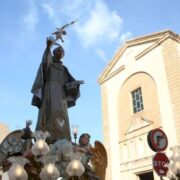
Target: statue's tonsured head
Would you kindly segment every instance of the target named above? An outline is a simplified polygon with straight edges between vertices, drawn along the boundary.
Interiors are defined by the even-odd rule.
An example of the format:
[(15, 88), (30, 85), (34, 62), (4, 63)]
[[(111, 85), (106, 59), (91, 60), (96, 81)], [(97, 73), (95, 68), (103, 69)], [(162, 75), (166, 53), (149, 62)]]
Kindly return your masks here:
[(55, 56), (57, 50), (60, 50), (62, 54), (62, 59), (64, 57), (65, 53), (63, 47), (61, 45), (57, 45), (59, 46), (57, 47), (53, 50), (53, 55)]

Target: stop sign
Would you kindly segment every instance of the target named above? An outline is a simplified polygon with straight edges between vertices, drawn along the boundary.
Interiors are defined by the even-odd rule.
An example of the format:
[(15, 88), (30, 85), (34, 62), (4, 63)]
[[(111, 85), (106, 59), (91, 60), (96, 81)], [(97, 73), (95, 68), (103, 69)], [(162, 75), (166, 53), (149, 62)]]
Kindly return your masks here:
[(168, 169), (167, 164), (168, 166), (169, 161), (168, 157), (163, 153), (158, 152), (153, 158), (153, 167), (157, 174), (161, 176), (166, 176)]

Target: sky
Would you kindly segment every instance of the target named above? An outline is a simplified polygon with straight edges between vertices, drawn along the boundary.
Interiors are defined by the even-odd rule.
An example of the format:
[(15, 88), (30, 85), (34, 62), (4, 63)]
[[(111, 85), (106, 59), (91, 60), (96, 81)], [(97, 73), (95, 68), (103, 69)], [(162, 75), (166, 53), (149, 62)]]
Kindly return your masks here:
[(179, 9), (180, 5), (180, 0), (83, 0), (7, 0), (1, 2), (0, 11), (0, 23), (1, 21), (0, 33), (0, 122), (9, 125), (10, 131), (18, 129), (24, 128), (26, 120), (30, 119), (33, 121), (32, 130), (34, 131), (37, 119), (38, 109), (31, 105), (32, 94), (31, 93), (31, 88), (39, 66), (43, 52), (46, 46), (46, 37), (51, 36), (58, 26), (59, 27), (74, 20), (79, 19), (76, 23), (66, 29), (67, 33), (64, 37), (64, 44), (59, 41), (65, 50), (65, 56), (63, 60), (64, 65), (67, 67), (76, 80), (84, 80), (85, 84), (81, 85), (81, 96), (77, 101), (76, 106), (69, 109), (70, 125), (78, 125), (80, 134), (85, 132), (90, 134), (92, 143), (96, 140), (103, 141), (102, 121), (101, 100), (100, 86), (97, 81), (99, 76), (103, 71), (115, 53), (122, 45), (126, 40), (169, 29), (180, 35), (180, 22), (179, 24), (180, 13)]

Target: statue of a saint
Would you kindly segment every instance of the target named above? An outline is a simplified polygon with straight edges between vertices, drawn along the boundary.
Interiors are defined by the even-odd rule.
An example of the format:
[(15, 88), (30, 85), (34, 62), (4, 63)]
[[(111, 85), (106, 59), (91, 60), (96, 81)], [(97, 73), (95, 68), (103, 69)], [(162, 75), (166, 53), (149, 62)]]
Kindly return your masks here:
[(39, 109), (38, 120), (36, 130), (48, 131), (50, 134), (49, 143), (53, 143), (58, 140), (64, 138), (71, 140), (70, 129), (68, 114), (68, 107), (74, 106), (76, 101), (79, 96), (79, 85), (83, 83), (83, 81), (76, 81), (69, 72), (67, 68), (63, 65), (62, 60), (65, 53), (63, 48), (59, 45), (53, 50), (53, 54), (52, 56), (50, 47), (54, 44), (54, 40), (51, 36), (46, 40), (47, 46), (43, 55), (42, 61), (38, 70), (37, 75), (32, 88), (33, 97), (32, 101), (32, 105), (37, 106)]

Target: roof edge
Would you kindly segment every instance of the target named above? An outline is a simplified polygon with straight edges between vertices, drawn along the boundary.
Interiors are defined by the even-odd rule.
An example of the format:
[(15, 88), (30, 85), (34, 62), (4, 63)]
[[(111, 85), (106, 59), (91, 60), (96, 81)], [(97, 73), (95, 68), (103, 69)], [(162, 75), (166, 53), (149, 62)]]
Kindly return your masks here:
[(129, 40), (124, 43), (116, 52), (113, 57), (99, 76), (98, 79), (98, 83), (101, 84), (103, 83), (106, 76), (112, 68), (115, 65), (117, 61), (122, 55), (127, 48), (133, 46), (147, 42), (155, 41), (160, 39), (165, 36), (169, 35), (169, 36), (173, 37), (179, 41), (180, 41), (180, 36), (172, 31), (170, 30), (163, 30), (165, 31), (161, 31), (154, 33), (153, 33), (146, 35), (140, 36)]

